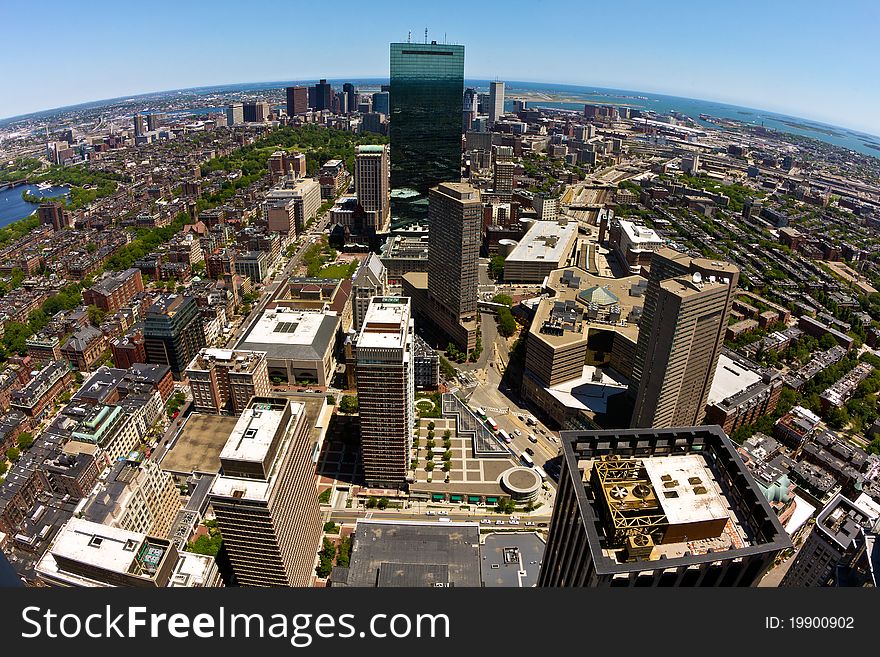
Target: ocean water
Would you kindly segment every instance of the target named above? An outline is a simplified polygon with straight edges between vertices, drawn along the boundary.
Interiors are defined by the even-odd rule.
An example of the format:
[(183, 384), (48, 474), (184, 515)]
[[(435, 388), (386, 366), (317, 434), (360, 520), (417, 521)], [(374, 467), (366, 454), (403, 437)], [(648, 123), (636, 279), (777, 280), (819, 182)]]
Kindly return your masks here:
[[(880, 137), (849, 129), (763, 110), (710, 101), (641, 92), (599, 88), (517, 82), (511, 82), (506, 85), (506, 97), (524, 93), (541, 93), (563, 95), (570, 98), (584, 99), (581, 102), (529, 101), (530, 106), (573, 110), (582, 112), (586, 103), (597, 104), (626, 105), (637, 109), (652, 110), (660, 115), (676, 112), (689, 116), (700, 124), (708, 127), (713, 125), (699, 118), (701, 114), (759, 125), (782, 132), (814, 138), (838, 146), (880, 158)], [(513, 102), (509, 99), (505, 104), (505, 110), (512, 110)]]
[(40, 189), (35, 185), (24, 185), (0, 191), (0, 228), (25, 218), (37, 210), (38, 205), (27, 202), (22, 199), (22, 192), (27, 191), (42, 198), (66, 195), (69, 191), (68, 187), (62, 186)]

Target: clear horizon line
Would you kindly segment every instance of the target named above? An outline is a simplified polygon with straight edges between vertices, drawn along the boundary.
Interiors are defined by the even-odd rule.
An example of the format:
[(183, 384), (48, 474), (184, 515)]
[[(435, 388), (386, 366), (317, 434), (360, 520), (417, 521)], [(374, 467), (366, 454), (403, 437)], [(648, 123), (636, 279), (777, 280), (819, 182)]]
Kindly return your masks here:
[[(350, 75), (343, 78), (307, 78), (296, 80), (272, 80), (233, 82), (182, 87), (134, 93), (101, 99), (84, 101), (67, 105), (63, 105), (0, 118), (0, 122), (5, 122), (23, 119), (33, 115), (69, 109), (91, 104), (107, 104), (127, 98), (136, 99), (144, 96), (181, 91), (189, 91), (201, 89), (220, 88), (250, 84), (282, 84), (290, 82), (308, 82), (324, 79), (334, 81), (347, 80), (389, 80), (389, 76), (361, 75)], [(827, 127), (840, 128), (870, 137), (880, 139), (880, 131), (875, 134), (863, 128), (849, 127), (841, 124), (829, 123), (824, 120), (791, 114), (786, 114), (774, 110), (746, 105), (738, 105), (728, 101), (714, 100), (710, 98), (700, 98), (668, 92), (647, 91), (559, 81), (516, 80), (510, 79), (504, 83), (520, 83), (569, 86), (574, 87), (592, 87), (605, 90), (641, 93), (706, 102), (713, 102), (739, 108), (767, 112), (785, 117), (810, 121)], [(493, 77), (474, 76), (469, 78), (465, 76), (464, 81), (492, 81)]]

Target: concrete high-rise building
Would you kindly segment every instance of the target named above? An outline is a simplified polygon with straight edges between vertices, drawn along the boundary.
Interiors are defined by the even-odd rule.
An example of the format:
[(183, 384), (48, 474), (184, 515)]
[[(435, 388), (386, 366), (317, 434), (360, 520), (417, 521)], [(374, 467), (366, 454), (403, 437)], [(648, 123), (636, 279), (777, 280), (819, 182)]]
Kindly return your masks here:
[(877, 574), (874, 566), (877, 536), (880, 531), (876, 510), (871, 514), (869, 506), (863, 507), (839, 494), (818, 514), (815, 525), (780, 583), (781, 587), (846, 586), (877, 586)]
[(367, 485), (371, 487), (398, 488), (406, 483), (414, 423), (414, 360), (413, 347), (414, 323), (411, 317), (410, 299), (402, 297), (375, 297), (370, 304), (364, 317), (357, 342), (357, 381), (363, 467)]
[(392, 188), (399, 191), (395, 196), (393, 215), (405, 219), (425, 218), (424, 200), (430, 189), (443, 182), (461, 180), (461, 123), (464, 82), (464, 45), (435, 44), (395, 43), (390, 44), (390, 127)]
[(276, 232), (282, 235), (282, 239), (286, 242), (296, 236), (296, 204), (293, 198), (277, 198), (265, 201), (263, 205), (263, 210), (269, 231)]
[(481, 239), (482, 207), (479, 191), (467, 183), (442, 183), (429, 192), (429, 218), (431, 225), (426, 273), (410, 272), (402, 277), (404, 295), (413, 298), (414, 311), (420, 322), (426, 319), (463, 350), (469, 352), (475, 348), (477, 333), (478, 258)]
[(153, 131), (158, 130), (160, 126), (164, 123), (167, 117), (166, 113), (153, 113), (146, 116), (147, 123), (147, 127), (149, 131)]
[[(650, 314), (643, 312), (640, 324), (637, 358), (639, 362), (639, 378), (631, 426), (660, 428), (697, 425), (703, 420), (708, 397), (715, 371), (740, 270), (728, 263), (698, 259), (688, 261), (688, 272), (677, 277), (655, 280), (652, 270), (645, 303), (645, 311), (651, 300)], [(666, 257), (668, 249), (661, 249), (659, 261)], [(679, 266), (686, 261), (678, 259)]]
[(391, 205), (389, 173), (390, 165), (390, 152), (387, 145), (364, 145), (357, 148), (355, 163), (355, 186), (358, 204), (365, 215), (364, 224), (365, 232), (372, 234), (388, 232), (391, 215)]
[(311, 107), (317, 111), (328, 110), (333, 110), (333, 90), (331, 85), (327, 83), (327, 79), (322, 79), (316, 84), (310, 88), (309, 93), (313, 98), (310, 102)]
[(226, 107), (227, 126), (231, 126), (238, 125), (244, 122), (244, 118), (243, 103), (233, 103)]
[(456, 320), (470, 316), (476, 312), (478, 292), (478, 266), (482, 213), (480, 192), (467, 183), (443, 183), (431, 190), (429, 200), (429, 216), (432, 228), (429, 239), (428, 288), (430, 296), (442, 306), (450, 316)]
[(361, 263), (352, 279), (352, 328), (356, 331), (360, 331), (367, 310), (374, 297), (382, 297), (386, 296), (388, 285), (386, 269), (379, 256), (370, 252)]
[(347, 112), (354, 112), (358, 105), (358, 92), (352, 83), (343, 83), (343, 92), (346, 97)]
[(221, 472), (213, 484), (209, 495), (237, 583), (242, 586), (259, 587), (304, 587), (310, 584), (321, 532), (321, 525), (312, 455), (314, 446), (309, 438), (309, 426), (303, 404), (276, 397), (254, 397), (242, 413), (220, 455)]
[(390, 113), (390, 93), (383, 91), (372, 94), (372, 108), (373, 112), (382, 114), (386, 116)]
[(269, 117), (271, 110), (269, 103), (262, 101), (257, 102), (243, 104), (243, 121), (250, 123), (254, 122), (259, 123), (265, 122)]
[(180, 379), (187, 366), (196, 354), (207, 343), (198, 307), (193, 297), (170, 294), (162, 297), (148, 309), (144, 324), (144, 345), (148, 363), (168, 365), (175, 379)]
[(201, 350), (188, 366), (186, 373), (192, 390), (194, 407), (197, 412), (214, 414), (229, 413), (237, 415), (243, 412), (252, 397), (265, 397), (270, 395), (270, 385), (265, 352), (205, 348)]
[(538, 584), (543, 587), (663, 586), (668, 587), (754, 587), (781, 551), (792, 547), (788, 535), (728, 437), (716, 426), (652, 430), (563, 431), (561, 435), (562, 467)]
[(468, 88), (464, 91), (462, 114), (462, 130), (465, 134), (471, 130), (473, 122), (477, 116), (477, 96), (474, 88)]
[(61, 203), (52, 201), (43, 203), (38, 207), (38, 214), (41, 225), (50, 225), (56, 232), (73, 225), (71, 213), (67, 211)]
[(134, 133), (136, 137), (138, 136), (142, 136), (146, 130), (145, 122), (145, 117), (137, 112), (133, 118)]
[(286, 87), (286, 92), (287, 112), (288, 116), (293, 116), (306, 113), (308, 110), (308, 89), (303, 86)]
[(516, 165), (513, 159), (512, 147), (497, 146), (493, 146), (493, 192), (504, 200), (508, 200), (512, 198), (514, 173), (516, 169)]
[(490, 83), (489, 102), (488, 115), (490, 125), (495, 123), (504, 114), (505, 88), (504, 82), (498, 81), (494, 81)]

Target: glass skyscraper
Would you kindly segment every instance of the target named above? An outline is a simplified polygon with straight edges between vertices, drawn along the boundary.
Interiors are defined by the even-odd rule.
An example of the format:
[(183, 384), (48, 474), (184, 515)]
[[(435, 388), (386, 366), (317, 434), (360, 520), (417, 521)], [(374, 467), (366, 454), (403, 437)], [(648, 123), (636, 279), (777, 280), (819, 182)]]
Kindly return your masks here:
[(459, 182), (461, 174), (461, 124), (464, 84), (464, 45), (432, 44), (392, 43), (390, 47), (390, 117), (392, 212), (394, 221), (427, 218), (427, 191), (442, 182)]

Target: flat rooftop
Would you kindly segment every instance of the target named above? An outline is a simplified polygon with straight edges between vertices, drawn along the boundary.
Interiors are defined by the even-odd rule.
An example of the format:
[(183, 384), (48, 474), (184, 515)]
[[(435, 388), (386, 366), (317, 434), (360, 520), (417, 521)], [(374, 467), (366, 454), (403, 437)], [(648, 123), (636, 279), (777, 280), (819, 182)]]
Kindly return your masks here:
[(360, 334), (357, 341), (358, 348), (401, 349), (405, 347), (410, 324), (410, 300), (406, 297), (377, 297), (372, 300), (364, 317)]
[(727, 504), (722, 498), (715, 479), (704, 458), (700, 455), (684, 455), (678, 456), (656, 457), (644, 460), (643, 464), (654, 489), (661, 492), (658, 498), (660, 505), (670, 524), (683, 524), (728, 518)]
[[(255, 403), (242, 411), (220, 454), (220, 460), (248, 461), (263, 463), (284, 418), (284, 408), (269, 404)], [(291, 402), (291, 412), (294, 416), (302, 412), (303, 408), (302, 404)]]
[(467, 587), (481, 587), (480, 524), (473, 522), (378, 521), (359, 519), (356, 525), (349, 568), (345, 581), (332, 580), (334, 585), (361, 587), (432, 587), (436, 585)]
[(276, 308), (265, 311), (249, 332), (238, 345), (239, 350), (265, 351), (270, 358), (284, 358), (310, 360), (321, 359), (334, 338), (340, 318), (336, 313), (317, 312)]
[[(546, 387), (546, 391), (566, 407), (599, 414), (605, 414), (610, 397), (626, 391), (628, 387), (628, 381), (613, 371), (585, 365), (582, 374), (579, 378), (566, 381), (551, 387)], [(602, 377), (597, 380), (593, 378), (597, 370)]]
[(535, 221), (507, 257), (506, 261), (531, 261), (560, 263), (567, 253), (578, 232), (578, 225), (576, 221), (563, 222), (559, 221)]
[(652, 229), (645, 226), (635, 224), (634, 222), (626, 220), (620, 220), (619, 224), (622, 230), (626, 235), (630, 242), (637, 245), (644, 244), (661, 244), (664, 240)]
[(162, 469), (169, 472), (187, 474), (194, 472), (217, 473), (220, 469), (220, 455), (237, 421), (237, 417), (192, 413), (187, 419), (180, 433), (169, 450), (165, 454), (160, 463)]
[[(561, 432), (564, 465), (562, 476), (572, 478), (592, 557), (599, 574), (621, 575), (651, 569), (665, 569), (775, 552), (791, 547), (791, 542), (760, 488), (725, 433), (717, 425), (663, 429), (634, 429)], [(650, 540), (635, 540), (633, 533), (646, 535)]]
[[(55, 557), (60, 557), (113, 572), (128, 573), (135, 559), (141, 552), (141, 548), (145, 541), (150, 541), (146, 535), (77, 518), (72, 518), (59, 533), (46, 557), (52, 556), (50, 565), (44, 556), (48, 571), (54, 565)], [(158, 545), (149, 549), (156, 552), (150, 556), (157, 565), (165, 555), (164, 546)]]
[(722, 352), (719, 356), (718, 363), (706, 404), (713, 404), (721, 402), (743, 391), (752, 385), (762, 380), (761, 374), (744, 366)]

